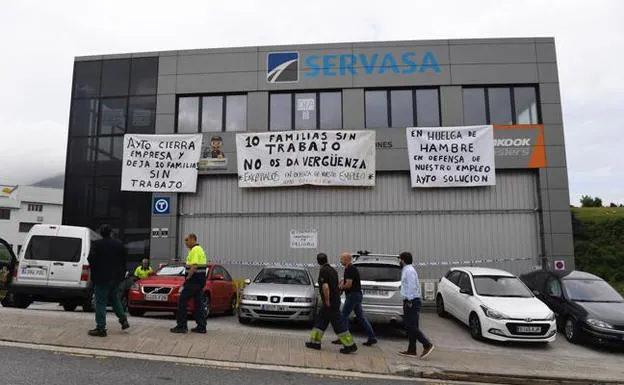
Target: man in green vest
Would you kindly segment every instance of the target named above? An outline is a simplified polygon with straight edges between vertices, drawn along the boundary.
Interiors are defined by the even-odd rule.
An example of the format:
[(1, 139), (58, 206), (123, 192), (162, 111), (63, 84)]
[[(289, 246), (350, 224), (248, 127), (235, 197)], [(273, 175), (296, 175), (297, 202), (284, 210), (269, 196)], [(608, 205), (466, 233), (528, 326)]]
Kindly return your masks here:
[(187, 322), (187, 316), (188, 312), (187, 305), (189, 300), (193, 298), (195, 302), (195, 307), (194, 318), (198, 326), (190, 330), (193, 332), (206, 334), (207, 313), (205, 296), (204, 291), (207, 275), (207, 258), (203, 249), (197, 242), (197, 236), (191, 233), (185, 237), (184, 241), (186, 246), (189, 250), (186, 260), (186, 278), (181, 290), (178, 302), (178, 307), (176, 320), (177, 326), (171, 329), (171, 333), (185, 333), (188, 331)]

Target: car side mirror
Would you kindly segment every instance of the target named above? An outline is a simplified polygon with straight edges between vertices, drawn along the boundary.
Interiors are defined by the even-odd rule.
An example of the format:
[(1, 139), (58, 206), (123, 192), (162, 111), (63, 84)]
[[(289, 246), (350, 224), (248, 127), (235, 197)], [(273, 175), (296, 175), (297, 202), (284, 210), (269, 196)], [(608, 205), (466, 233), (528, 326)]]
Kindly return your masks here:
[(249, 279), (245, 279), (244, 282), (245, 285), (247, 285), (251, 284), (251, 280)]
[(471, 289), (467, 289), (463, 288), (465, 289), (460, 289), (460, 293), (463, 294), (465, 294), (471, 296), (473, 295), (473, 293)]

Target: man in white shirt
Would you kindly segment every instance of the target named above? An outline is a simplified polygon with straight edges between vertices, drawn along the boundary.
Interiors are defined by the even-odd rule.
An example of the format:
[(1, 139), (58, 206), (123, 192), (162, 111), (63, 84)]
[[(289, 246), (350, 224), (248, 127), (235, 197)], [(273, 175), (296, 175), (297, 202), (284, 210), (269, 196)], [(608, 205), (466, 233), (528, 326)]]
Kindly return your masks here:
[(403, 301), (404, 322), (408, 335), (409, 343), (407, 351), (400, 352), (401, 355), (417, 357), (416, 341), (420, 342), (424, 348), (421, 359), (428, 357), (434, 351), (434, 346), (419, 329), (419, 314), (421, 307), (421, 290), (418, 275), (412, 264), (413, 260), (412, 254), (408, 252), (402, 252), (399, 256), (402, 269), (401, 284), (400, 290)]

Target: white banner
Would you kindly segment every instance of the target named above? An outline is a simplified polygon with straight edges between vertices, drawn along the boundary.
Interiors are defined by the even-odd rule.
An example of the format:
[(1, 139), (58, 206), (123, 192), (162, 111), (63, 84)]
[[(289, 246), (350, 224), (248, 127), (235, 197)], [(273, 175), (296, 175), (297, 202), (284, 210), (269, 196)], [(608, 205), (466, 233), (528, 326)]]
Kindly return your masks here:
[(302, 231), (292, 230), (290, 232), (290, 248), (305, 248), (316, 249), (318, 242), (318, 235), (317, 231), (313, 229), (308, 231), (300, 232)]
[(407, 128), (406, 132), (411, 174), (411, 187), (466, 187), (495, 185), (495, 159), (492, 124), (483, 126), (443, 127), (427, 127)]
[(121, 190), (126, 191), (153, 192), (196, 192), (198, 168), (202, 145), (202, 135), (149, 135), (128, 134), (124, 135), (124, 145)]
[(239, 187), (265, 187), (310, 185), (375, 186), (375, 130), (357, 131), (330, 131), (310, 130), (308, 131), (295, 131), (237, 134), (236, 143), (239, 183)]

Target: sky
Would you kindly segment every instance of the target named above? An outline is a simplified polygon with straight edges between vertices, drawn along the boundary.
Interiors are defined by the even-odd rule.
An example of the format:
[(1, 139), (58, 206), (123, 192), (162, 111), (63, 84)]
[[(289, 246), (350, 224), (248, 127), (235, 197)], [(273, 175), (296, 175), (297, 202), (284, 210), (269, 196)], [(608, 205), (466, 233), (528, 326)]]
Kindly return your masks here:
[(116, 0), (96, 1), (0, 0), (0, 91), (0, 184), (27, 184), (64, 171), (73, 58), (77, 56), (133, 52), (242, 46), (394, 40), (414, 40), (504, 37), (555, 37), (556, 43), (564, 123), (571, 203), (577, 205), (581, 195), (600, 196), (605, 203), (624, 203), (624, 126), (622, 122), (624, 107), (624, 77), (622, 67), (624, 56), (624, 1), (526, 0), (391, 1), (383, 3), (345, 0), (285, 1), (205, 1)]

